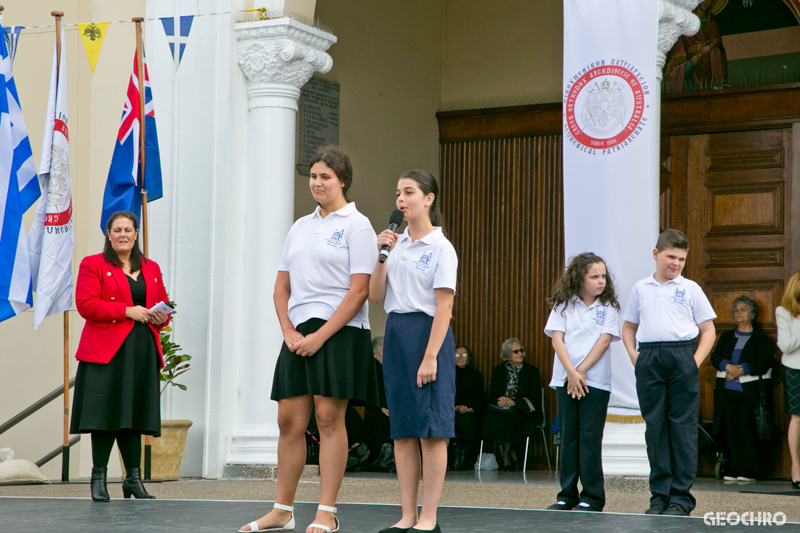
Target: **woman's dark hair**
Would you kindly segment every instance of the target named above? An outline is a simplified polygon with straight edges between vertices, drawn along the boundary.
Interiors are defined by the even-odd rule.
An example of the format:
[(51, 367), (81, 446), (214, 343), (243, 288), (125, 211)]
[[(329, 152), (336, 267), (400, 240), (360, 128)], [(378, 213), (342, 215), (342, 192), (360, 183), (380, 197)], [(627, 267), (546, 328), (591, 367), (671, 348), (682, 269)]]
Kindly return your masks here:
[[(620, 311), (620, 305), (617, 299), (613, 282), (613, 278), (604, 260), (600, 257), (592, 253), (582, 253), (572, 259), (564, 274), (556, 283), (548, 303), (552, 309), (559, 305), (568, 303), (573, 297), (578, 296), (585, 276), (591, 266), (596, 263), (602, 263), (606, 266), (607, 272), (606, 284), (604, 290), (599, 296), (600, 302), (605, 305), (609, 304), (616, 309)], [(566, 308), (565, 304), (562, 314)]]
[(328, 166), (335, 173), (337, 178), (345, 185), (342, 188), (345, 200), (349, 202), (348, 192), (353, 180), (353, 171), (351, 161), (348, 155), (337, 146), (333, 145), (326, 145), (319, 148), (309, 164), (309, 168), (315, 164), (321, 162)]
[(426, 171), (420, 170), (411, 170), (402, 174), (399, 179), (409, 178), (415, 181), (424, 195), (433, 194), (434, 198), (429, 211), (429, 215), (432, 225), (437, 226), (442, 226), (442, 217), (439, 205), (439, 189), (438, 184), (433, 175)]
[[(133, 213), (126, 211), (118, 211), (111, 215), (107, 223), (105, 237), (105, 241), (103, 253), (104, 259), (113, 266), (122, 267), (122, 264), (112, 246), (109, 236), (109, 234), (115, 220), (119, 218), (125, 218), (130, 220), (133, 224), (135, 230), (139, 230), (137, 217)], [(130, 255), (130, 271), (135, 272), (141, 269), (141, 264), (146, 261), (139, 247), (138, 233)]]

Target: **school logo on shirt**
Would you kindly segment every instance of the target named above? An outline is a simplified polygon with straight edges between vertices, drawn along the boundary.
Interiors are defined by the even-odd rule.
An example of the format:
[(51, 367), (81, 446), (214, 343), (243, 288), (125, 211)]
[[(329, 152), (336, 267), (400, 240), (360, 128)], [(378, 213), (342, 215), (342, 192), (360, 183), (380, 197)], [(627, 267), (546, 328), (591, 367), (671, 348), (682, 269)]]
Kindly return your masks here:
[(604, 307), (599, 307), (598, 309), (597, 307), (595, 314), (593, 318), (594, 322), (598, 325), (604, 325), (606, 313), (606, 308)]
[(339, 229), (332, 234), (331, 238), (327, 239), (327, 245), (334, 247), (340, 247), (343, 243), (344, 229)]
[(423, 272), (427, 272), (430, 268), (430, 264), (432, 257), (432, 252), (428, 252), (423, 254), (414, 264), (417, 269)]
[(686, 302), (686, 289), (676, 289), (674, 293), (670, 298), (673, 302), (680, 305), (684, 305)]

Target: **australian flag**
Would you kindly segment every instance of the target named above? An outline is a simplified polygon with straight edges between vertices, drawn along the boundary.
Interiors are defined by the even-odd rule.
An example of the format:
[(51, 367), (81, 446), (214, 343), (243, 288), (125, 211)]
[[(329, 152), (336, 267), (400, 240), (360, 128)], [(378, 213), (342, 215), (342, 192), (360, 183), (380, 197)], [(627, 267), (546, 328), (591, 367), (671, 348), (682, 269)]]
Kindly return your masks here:
[[(142, 178), (139, 168), (140, 140), (140, 99), (137, 62), (134, 56), (133, 69), (126, 96), (123, 113), (104, 194), (101, 221), (101, 231), (105, 234), (107, 222), (113, 213), (123, 210), (129, 211), (140, 218), (141, 206)], [(152, 93), (144, 53), (141, 54), (144, 71), (145, 109), (145, 165), (144, 188), (147, 192), (148, 202), (161, 198), (163, 194), (159, 149)]]

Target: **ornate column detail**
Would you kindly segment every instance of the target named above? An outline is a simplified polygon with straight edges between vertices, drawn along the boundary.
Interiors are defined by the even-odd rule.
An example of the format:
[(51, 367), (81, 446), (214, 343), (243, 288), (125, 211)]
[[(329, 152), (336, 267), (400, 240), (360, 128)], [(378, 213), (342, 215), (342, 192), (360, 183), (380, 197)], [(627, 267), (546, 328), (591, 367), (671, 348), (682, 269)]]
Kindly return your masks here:
[(288, 18), (282, 18), (253, 22), (236, 24), (235, 29), (238, 46), (239, 64), (248, 82), (249, 107), (287, 107), (296, 111), (301, 88), (310, 79), (314, 72), (328, 73), (331, 69), (334, 62), (326, 50), (336, 42), (336, 37), (331, 34)]
[(665, 65), (666, 55), (677, 41), (681, 35), (692, 36), (700, 30), (700, 20), (692, 12), (703, 0), (659, 0), (659, 14), (657, 48), (657, 77), (661, 79), (662, 70)]

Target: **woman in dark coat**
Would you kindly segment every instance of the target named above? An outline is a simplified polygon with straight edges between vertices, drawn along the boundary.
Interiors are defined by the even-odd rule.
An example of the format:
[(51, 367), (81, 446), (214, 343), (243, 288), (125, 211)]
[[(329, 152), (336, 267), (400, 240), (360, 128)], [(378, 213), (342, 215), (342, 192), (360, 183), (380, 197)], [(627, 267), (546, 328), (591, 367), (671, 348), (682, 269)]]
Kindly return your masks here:
[(739, 296), (733, 303), (732, 315), (737, 324), (736, 328), (722, 334), (711, 356), (711, 364), (718, 370), (714, 394), (714, 409), (713, 432), (716, 437), (722, 429), (732, 465), (724, 479), (730, 481), (755, 481), (758, 473), (757, 453), (758, 441), (754, 412), (759, 402), (759, 375), (761, 379), (768, 403), (772, 396), (771, 374), (776, 346), (763, 330), (754, 325), (758, 312), (757, 304), (746, 296)]
[(455, 381), (456, 385), (455, 406), (455, 436), (454, 443), (450, 448), (450, 463), (454, 470), (470, 468), (476, 462), (479, 445), (480, 431), (486, 399), (485, 400), (483, 374), (472, 366), (473, 360), (471, 350), (463, 345), (456, 348), (456, 368)]
[[(541, 382), (538, 368), (524, 362), (525, 349), (517, 338), (510, 338), (503, 343), (500, 356), (504, 363), (493, 368), (488, 401), (489, 409), (486, 413), (484, 420), (483, 439), (494, 441), (502, 446), (502, 468), (508, 472), (518, 467), (519, 459), (516, 448), (528, 433), (525, 428), (541, 423), (543, 419), (541, 400)], [(532, 412), (528, 403), (533, 406)]]

